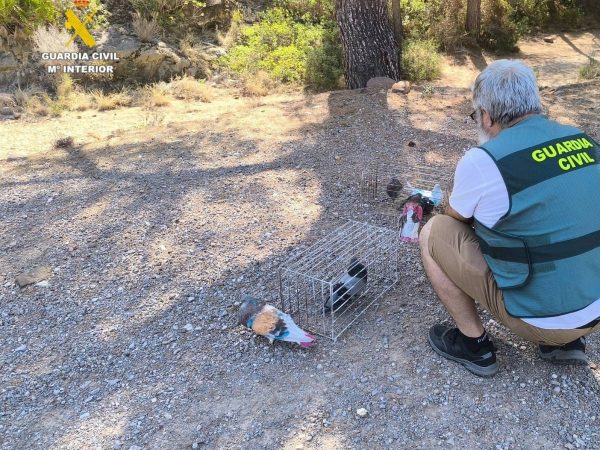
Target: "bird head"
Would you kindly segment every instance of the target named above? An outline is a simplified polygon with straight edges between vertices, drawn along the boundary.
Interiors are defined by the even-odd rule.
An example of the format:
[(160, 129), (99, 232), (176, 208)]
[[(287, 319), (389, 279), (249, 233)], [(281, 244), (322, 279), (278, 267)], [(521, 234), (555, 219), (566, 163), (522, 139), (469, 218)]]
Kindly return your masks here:
[(248, 295), (244, 295), (242, 304), (238, 312), (238, 324), (246, 325), (249, 319), (256, 314), (265, 306), (265, 302)]
[(359, 276), (357, 277), (362, 278), (367, 275), (366, 274), (366, 269), (364, 265), (365, 264), (360, 263), (357, 257), (352, 257), (350, 261), (350, 265), (348, 270), (348, 274), (351, 276)]

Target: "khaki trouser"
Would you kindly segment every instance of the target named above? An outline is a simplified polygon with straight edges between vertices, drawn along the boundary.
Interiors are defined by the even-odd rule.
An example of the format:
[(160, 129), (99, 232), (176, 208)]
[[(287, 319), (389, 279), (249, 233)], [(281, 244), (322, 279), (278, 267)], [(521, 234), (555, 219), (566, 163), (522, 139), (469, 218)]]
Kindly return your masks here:
[[(497, 287), (491, 271), (483, 258), (475, 232), (469, 225), (444, 215), (439, 215), (432, 218), (428, 247), (430, 255), (445, 273), (463, 292), (476, 301), (496, 319), (510, 329), (516, 334), (529, 341), (547, 345), (562, 345), (600, 329), (600, 323), (592, 328), (557, 330), (547, 330), (536, 327), (508, 314), (505, 308), (502, 290)], [(590, 316), (590, 321), (596, 319)]]

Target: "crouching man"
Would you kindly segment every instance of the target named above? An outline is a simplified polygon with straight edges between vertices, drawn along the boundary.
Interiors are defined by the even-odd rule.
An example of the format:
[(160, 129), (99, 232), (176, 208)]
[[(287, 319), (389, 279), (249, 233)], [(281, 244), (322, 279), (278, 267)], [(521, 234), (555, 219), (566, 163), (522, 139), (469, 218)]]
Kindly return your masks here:
[(543, 116), (537, 84), (533, 71), (519, 61), (499, 60), (489, 65), (476, 79), (473, 89), (474, 118), (478, 126), (480, 146), (467, 151), (456, 168), (453, 190), (444, 214), (433, 217), (422, 230), (420, 242), (424, 268), (439, 298), (455, 321), (457, 329), (435, 324), (429, 331), (429, 342), (437, 353), (464, 366), (478, 376), (492, 376), (499, 370), (494, 349), (474, 306), (477, 302), (514, 333), (529, 341), (539, 344), (539, 355), (546, 360), (586, 364), (584, 336), (600, 329), (600, 146), (578, 128), (559, 124)]

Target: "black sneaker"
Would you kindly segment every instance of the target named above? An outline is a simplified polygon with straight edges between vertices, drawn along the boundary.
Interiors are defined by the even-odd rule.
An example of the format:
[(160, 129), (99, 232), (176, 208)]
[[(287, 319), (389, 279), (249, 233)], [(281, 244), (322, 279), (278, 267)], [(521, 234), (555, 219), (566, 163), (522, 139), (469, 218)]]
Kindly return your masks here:
[(542, 359), (554, 362), (570, 364), (588, 364), (588, 359), (585, 353), (585, 338), (581, 337), (576, 340), (561, 346), (557, 346), (539, 345), (539, 354)]
[(478, 352), (474, 353), (468, 349), (463, 341), (458, 328), (451, 328), (439, 324), (432, 327), (429, 332), (429, 342), (436, 353), (446, 358), (461, 364), (468, 370), (476, 375), (483, 377), (490, 377), (497, 373), (499, 366), (496, 360), (495, 349), (492, 343), (481, 348)]

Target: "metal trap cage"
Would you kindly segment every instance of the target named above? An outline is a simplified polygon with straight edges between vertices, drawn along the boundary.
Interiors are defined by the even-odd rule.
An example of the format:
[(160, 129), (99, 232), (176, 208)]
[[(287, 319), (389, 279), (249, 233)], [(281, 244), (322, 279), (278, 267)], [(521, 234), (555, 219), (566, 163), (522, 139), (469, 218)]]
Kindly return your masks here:
[(282, 309), (291, 315), (298, 325), (314, 333), (330, 338), (334, 341), (347, 329), (372, 305), (377, 301), (399, 281), (398, 267), (400, 243), (397, 231), (360, 222), (348, 221), (310, 247), (291, 257), (280, 269), (279, 277), (280, 285), (280, 298)]
[(385, 166), (381, 164), (375, 164), (362, 171), (360, 179), (360, 190), (362, 198), (371, 203), (393, 205), (400, 202), (416, 192), (420, 192), (423, 196), (432, 198), (434, 185), (439, 184), (443, 196), (450, 189), (452, 170), (440, 164), (431, 164), (424, 160), (420, 161), (406, 159), (395, 167)]

